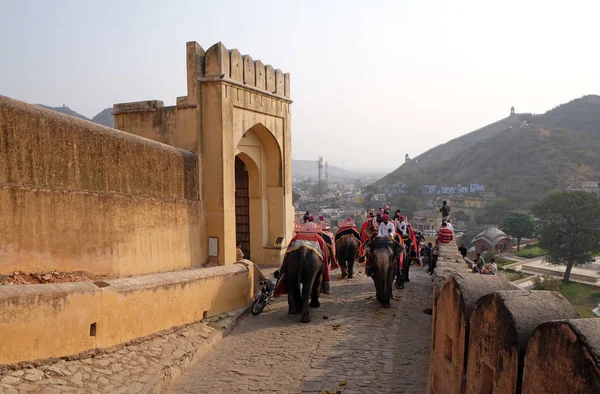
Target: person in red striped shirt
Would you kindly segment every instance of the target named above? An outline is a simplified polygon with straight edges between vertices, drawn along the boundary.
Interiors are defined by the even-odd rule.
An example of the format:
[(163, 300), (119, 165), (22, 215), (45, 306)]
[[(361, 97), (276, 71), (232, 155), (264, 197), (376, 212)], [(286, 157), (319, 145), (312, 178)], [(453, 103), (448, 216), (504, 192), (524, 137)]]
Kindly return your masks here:
[(453, 232), (447, 226), (447, 222), (443, 220), (441, 229), (438, 232), (438, 236), (436, 240), (436, 245), (438, 245), (441, 243), (448, 243), (453, 240)]

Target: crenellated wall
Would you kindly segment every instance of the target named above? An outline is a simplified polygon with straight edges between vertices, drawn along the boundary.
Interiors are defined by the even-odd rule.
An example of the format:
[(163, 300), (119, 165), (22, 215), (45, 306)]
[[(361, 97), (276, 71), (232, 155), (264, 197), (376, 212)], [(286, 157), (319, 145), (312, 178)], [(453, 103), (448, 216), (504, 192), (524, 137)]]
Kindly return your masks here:
[(600, 319), (580, 319), (574, 308), (560, 293), (547, 291), (532, 291), (522, 290), (506, 281), (505, 277), (473, 274), (457, 251), (456, 243), (452, 243), (440, 246), (440, 255), (434, 275), (434, 291), (431, 360), (430, 364), (428, 392), (437, 394), (472, 393), (565, 393), (590, 394), (600, 392)]
[[(187, 42), (187, 96), (178, 97), (175, 106), (165, 107), (160, 100), (114, 104), (115, 128), (194, 152), (198, 158), (199, 196), (202, 206), (202, 224), (207, 236), (200, 241), (205, 245), (208, 237), (217, 239), (219, 264), (227, 264), (235, 260), (236, 225), (235, 200), (235, 159), (240, 157), (246, 168), (252, 168), (257, 179), (250, 179), (253, 198), (250, 202), (251, 229), (249, 251), (252, 260), (264, 265), (279, 265), (287, 242), (292, 238), (293, 208), (291, 197), (291, 122), (290, 75), (248, 55), (243, 55), (236, 49), (229, 50), (220, 42), (205, 50), (195, 42)], [(275, 240), (283, 236), (284, 242), (275, 245)]]

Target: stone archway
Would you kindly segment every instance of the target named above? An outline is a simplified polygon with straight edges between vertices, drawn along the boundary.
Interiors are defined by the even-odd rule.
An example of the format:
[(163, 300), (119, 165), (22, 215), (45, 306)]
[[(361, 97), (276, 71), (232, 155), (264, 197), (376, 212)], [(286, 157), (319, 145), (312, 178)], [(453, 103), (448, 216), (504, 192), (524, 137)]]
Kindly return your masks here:
[(236, 245), (239, 245), (244, 254), (244, 258), (251, 259), (250, 246), (250, 209), (249, 176), (247, 168), (243, 161), (236, 155), (235, 164), (235, 207), (236, 229)]
[[(277, 238), (285, 236), (286, 232), (285, 198), (282, 177), (282, 156), (279, 144), (270, 131), (263, 125), (258, 123), (247, 130), (239, 140), (236, 150), (236, 238), (242, 240), (248, 238), (248, 256), (255, 262), (262, 265), (279, 265), (281, 245), (276, 245)], [(240, 198), (245, 193), (243, 189), (238, 193), (237, 189), (238, 177), (242, 188), (244, 175), (237, 172), (241, 169), (242, 162), (246, 171), (248, 182), (247, 194), (248, 213), (246, 217), (244, 205), (246, 202)], [(249, 221), (247, 229), (243, 224), (247, 217)]]

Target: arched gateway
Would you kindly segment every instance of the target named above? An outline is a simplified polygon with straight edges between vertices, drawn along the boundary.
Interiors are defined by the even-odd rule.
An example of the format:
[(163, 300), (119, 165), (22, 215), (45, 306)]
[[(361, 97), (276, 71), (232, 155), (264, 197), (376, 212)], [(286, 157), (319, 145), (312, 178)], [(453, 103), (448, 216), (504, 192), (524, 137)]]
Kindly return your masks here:
[(196, 42), (187, 42), (187, 96), (179, 97), (175, 106), (165, 107), (161, 101), (148, 101), (118, 104), (114, 105), (115, 128), (194, 152), (197, 156), (198, 179), (187, 183), (200, 190), (190, 191), (189, 195), (198, 195), (202, 212), (198, 239), (189, 241), (201, 244), (197, 265), (214, 259), (219, 265), (231, 264), (236, 260), (235, 251), (236, 243), (240, 242), (245, 255), (258, 264), (279, 265), (287, 242), (292, 236), (293, 208), (291, 198), (291, 150), (290, 75), (253, 59), (248, 55), (242, 56), (238, 50), (227, 50), (221, 42), (204, 51)]

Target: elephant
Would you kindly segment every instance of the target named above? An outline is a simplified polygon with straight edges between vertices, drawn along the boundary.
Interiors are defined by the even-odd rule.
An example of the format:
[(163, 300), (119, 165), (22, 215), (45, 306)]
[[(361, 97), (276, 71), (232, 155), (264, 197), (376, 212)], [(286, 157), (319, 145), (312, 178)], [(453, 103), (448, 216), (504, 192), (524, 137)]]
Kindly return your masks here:
[(310, 323), (309, 307), (316, 308), (320, 307), (319, 294), (321, 279), (324, 267), (323, 259), (312, 250), (307, 247), (303, 246), (287, 254), (283, 265), (288, 293), (288, 300), (289, 314), (296, 314), (301, 313), (301, 322), (306, 323)]
[(353, 271), (354, 263), (358, 255), (360, 247), (360, 241), (352, 236), (344, 236), (335, 243), (336, 253), (336, 257), (341, 269), (342, 273), (342, 278), (348, 277), (349, 278), (353, 278)]
[(376, 298), (383, 308), (389, 308), (392, 295), (393, 283), (398, 265), (398, 259), (402, 246), (394, 242), (388, 238), (382, 238), (378, 237), (371, 241), (366, 247), (368, 253), (370, 253), (374, 270), (372, 278), (373, 278), (376, 290)]

